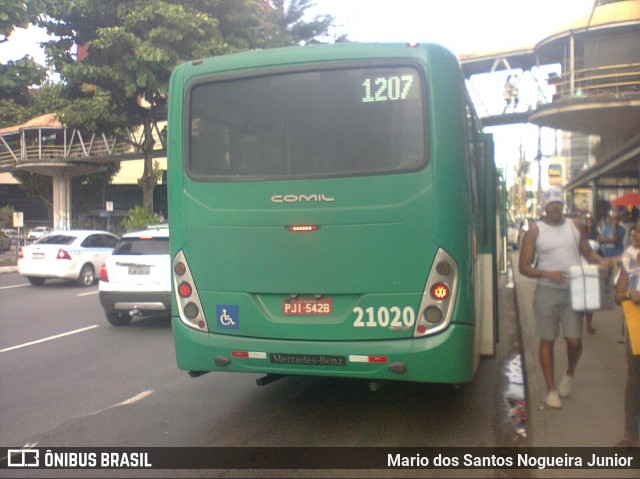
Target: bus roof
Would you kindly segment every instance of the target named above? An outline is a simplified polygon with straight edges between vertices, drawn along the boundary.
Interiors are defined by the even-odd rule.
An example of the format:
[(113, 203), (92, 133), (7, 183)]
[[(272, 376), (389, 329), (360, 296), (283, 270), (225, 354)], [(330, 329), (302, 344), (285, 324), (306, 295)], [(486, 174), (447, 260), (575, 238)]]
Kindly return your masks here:
[(430, 43), (420, 44), (394, 43), (339, 43), (335, 44), (299, 46), (250, 51), (190, 61), (179, 65), (177, 69), (183, 69), (186, 76), (196, 76), (202, 72), (206, 73), (243, 70), (247, 69), (300, 64), (315, 62), (367, 59), (410, 57), (425, 59), (427, 52), (445, 54), (457, 60), (454, 54), (440, 45)]

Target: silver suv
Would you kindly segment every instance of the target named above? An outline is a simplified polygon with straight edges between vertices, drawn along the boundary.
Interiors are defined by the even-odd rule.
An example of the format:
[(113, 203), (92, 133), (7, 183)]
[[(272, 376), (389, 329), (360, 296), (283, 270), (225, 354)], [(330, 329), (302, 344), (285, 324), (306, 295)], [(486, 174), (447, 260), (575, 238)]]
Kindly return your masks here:
[(150, 316), (169, 316), (171, 312), (170, 253), (169, 246), (169, 228), (165, 225), (158, 225), (144, 230), (123, 235), (106, 261), (100, 273), (99, 292), (100, 301), (109, 322), (117, 326), (128, 325), (133, 317), (139, 315)]

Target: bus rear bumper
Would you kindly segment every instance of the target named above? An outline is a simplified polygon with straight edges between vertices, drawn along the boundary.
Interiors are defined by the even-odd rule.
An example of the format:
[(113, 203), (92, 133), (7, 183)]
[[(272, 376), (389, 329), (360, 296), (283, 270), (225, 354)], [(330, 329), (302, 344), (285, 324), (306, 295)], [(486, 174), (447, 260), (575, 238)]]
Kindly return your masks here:
[(172, 322), (178, 366), (182, 370), (198, 373), (218, 371), (273, 374), (362, 378), (372, 380), (392, 380), (459, 384), (470, 382), (473, 376), (474, 338), (474, 328), (467, 325), (453, 324), (446, 330), (431, 337), (376, 341), (310, 341), (270, 340), (200, 332), (187, 327), (174, 316)]

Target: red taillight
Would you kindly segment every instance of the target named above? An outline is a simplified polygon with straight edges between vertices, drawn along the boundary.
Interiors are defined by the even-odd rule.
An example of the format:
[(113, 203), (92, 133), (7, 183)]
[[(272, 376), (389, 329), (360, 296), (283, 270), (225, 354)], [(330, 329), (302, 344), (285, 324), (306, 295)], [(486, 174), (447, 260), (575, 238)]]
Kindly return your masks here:
[(18, 253), (18, 259), (23, 259), (24, 257), (23, 249), (24, 248), (20, 247)]
[(369, 356), (369, 362), (372, 363), (386, 363), (388, 360), (389, 359), (385, 356)]
[(100, 281), (107, 282), (109, 282), (109, 279), (106, 267), (106, 264), (103, 264), (100, 271)]
[(449, 297), (449, 290), (448, 286), (442, 283), (437, 283), (432, 286), (431, 291), (431, 295), (434, 299), (442, 301)]
[(182, 282), (178, 287), (178, 294), (182, 297), (186, 297), (184, 298), (191, 296), (192, 292), (192, 288), (190, 284), (186, 282)]
[(59, 249), (57, 255), (57, 259), (71, 260), (72, 259), (68, 252), (62, 249)]

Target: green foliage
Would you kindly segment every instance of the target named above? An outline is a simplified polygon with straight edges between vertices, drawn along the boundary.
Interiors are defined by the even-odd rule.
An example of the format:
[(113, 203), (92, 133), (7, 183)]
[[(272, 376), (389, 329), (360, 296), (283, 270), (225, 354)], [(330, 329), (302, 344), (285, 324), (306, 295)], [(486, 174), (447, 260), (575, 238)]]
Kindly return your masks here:
[(28, 108), (17, 104), (10, 99), (1, 98), (0, 101), (0, 128), (17, 125), (22, 123), (29, 118)]
[(30, 87), (35, 84), (40, 84), (46, 79), (46, 69), (28, 57), (25, 57), (17, 61), (9, 61), (5, 64), (0, 64), (0, 126), (11, 126), (22, 123), (31, 117), (37, 101), (36, 96), (30, 91)]
[[(333, 19), (328, 16), (314, 18), (309, 24), (303, 20), (305, 10), (314, 4), (309, 0), (276, 0), (266, 3), (262, 0), (85, 0), (44, 0), (47, 15), (38, 22), (57, 38), (46, 43), (45, 48), (50, 66), (61, 75), (70, 103), (56, 111), (66, 125), (92, 131), (111, 132), (125, 131), (129, 127), (141, 125), (146, 137), (141, 151), (145, 159), (143, 175), (138, 182), (143, 191), (143, 205), (149, 212), (153, 212), (153, 191), (159, 172), (154, 171), (153, 158), (154, 141), (151, 134), (153, 121), (166, 109), (169, 79), (175, 66), (191, 59), (219, 55), (246, 49), (299, 44), (312, 41), (315, 36), (325, 34)], [(89, 54), (79, 62), (73, 52), (73, 45), (78, 45)]]
[(44, 4), (42, 0), (0, 0), (0, 43), (4, 42), (16, 27), (25, 28), (31, 23), (35, 23), (38, 16), (44, 9)]
[(128, 232), (143, 229), (149, 225), (152, 225), (158, 223), (160, 217), (155, 213), (150, 213), (147, 209), (137, 204), (133, 209), (128, 210), (128, 216), (122, 220), (122, 225)]
[(0, 96), (6, 98), (10, 98), (20, 104), (26, 105), (30, 103), (33, 99), (29, 91), (29, 87), (34, 84), (40, 84), (46, 79), (46, 70), (40, 65), (27, 56), (17, 61), (9, 61), (5, 64), (0, 64)]
[(15, 207), (7, 205), (0, 208), (0, 227), (4, 228), (9, 227), (13, 227), (13, 214), (15, 211)]
[(328, 31), (334, 20), (330, 15), (317, 15), (309, 22), (304, 20), (306, 10), (314, 5), (313, 0), (271, 0), (271, 8), (266, 9), (264, 47), (268, 48), (317, 43), (317, 37), (328, 35)]

